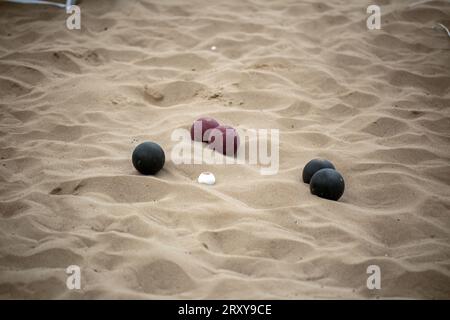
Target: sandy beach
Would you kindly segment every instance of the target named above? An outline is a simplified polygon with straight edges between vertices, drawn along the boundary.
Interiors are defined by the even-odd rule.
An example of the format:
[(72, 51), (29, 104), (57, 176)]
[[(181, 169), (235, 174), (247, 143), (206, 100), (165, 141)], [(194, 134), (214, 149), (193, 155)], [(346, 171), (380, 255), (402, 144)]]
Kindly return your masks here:
[[(347, 0), (315, 1), (281, 0), (237, 0), (217, 1), (85, 0), (81, 2), (81, 30), (66, 29), (66, 10), (53, 7), (0, 3), (0, 299), (361, 299), (450, 299), (450, 38), (438, 23), (450, 28), (450, 3), (446, 1), (373, 1)], [(279, 129), (280, 137), (278, 174), (262, 176), (259, 165), (174, 164), (170, 155), (176, 143), (171, 137), (175, 129), (189, 129), (195, 119), (207, 115), (239, 129)], [(346, 190), (339, 202), (313, 196), (301, 179), (303, 166), (313, 158), (330, 159), (345, 178)], [(166, 153), (165, 167), (155, 176), (140, 175), (131, 164), (132, 150), (143, 141), (156, 141)], [(367, 30), (368, 5), (377, 3), (381, 8), (381, 30)], [(74, 264), (81, 268), (81, 290), (68, 290), (66, 268)], [(381, 290), (369, 290), (366, 285), (369, 265), (380, 266)], [(197, 177), (206, 170), (214, 173), (217, 182), (212, 186), (198, 184)]]

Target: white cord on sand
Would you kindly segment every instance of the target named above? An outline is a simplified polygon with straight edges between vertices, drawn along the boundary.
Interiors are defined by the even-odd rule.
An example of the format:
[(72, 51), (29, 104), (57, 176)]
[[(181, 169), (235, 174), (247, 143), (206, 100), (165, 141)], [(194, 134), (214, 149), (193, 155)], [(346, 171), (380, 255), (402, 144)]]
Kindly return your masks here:
[(69, 7), (77, 1), (71, 0), (66, 0), (66, 4), (58, 3), (49, 1), (35, 0), (2, 0), (5, 2), (9, 2), (27, 4), (40, 4), (58, 6), (56, 7), (64, 8)]
[[(410, 8), (423, 4), (433, 1), (435, 0), (422, 0), (424, 1), (419, 1), (415, 3), (410, 4), (409, 7)], [(442, 24), (441, 23), (437, 23), (437, 25), (441, 27), (445, 32), (446, 30), (447, 35), (450, 37), (450, 33), (449, 29)]]
[(422, 0), (424, 1), (419, 1), (415, 3), (410, 4), (409, 6), (410, 8), (423, 4), (433, 1), (435, 0)]
[(449, 29), (442, 24), (440, 23), (436, 24), (442, 28), (442, 29), (446, 31), (447, 34), (450, 38), (450, 33)]

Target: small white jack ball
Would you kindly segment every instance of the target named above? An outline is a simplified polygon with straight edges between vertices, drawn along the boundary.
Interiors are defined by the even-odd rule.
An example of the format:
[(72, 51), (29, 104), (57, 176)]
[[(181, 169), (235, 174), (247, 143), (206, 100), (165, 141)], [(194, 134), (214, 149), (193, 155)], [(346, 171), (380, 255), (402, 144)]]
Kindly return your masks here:
[(210, 172), (204, 172), (200, 174), (198, 178), (198, 183), (202, 184), (213, 185), (215, 184), (215, 179), (214, 175)]
[(212, 46), (211, 49), (211, 50), (215, 51), (217, 49), (216, 46)]

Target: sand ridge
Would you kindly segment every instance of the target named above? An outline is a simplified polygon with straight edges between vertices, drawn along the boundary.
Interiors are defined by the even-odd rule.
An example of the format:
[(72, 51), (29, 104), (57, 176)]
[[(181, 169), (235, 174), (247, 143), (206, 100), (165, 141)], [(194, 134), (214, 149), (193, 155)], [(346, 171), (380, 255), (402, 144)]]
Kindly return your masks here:
[[(382, 30), (367, 31), (366, 24), (368, 1), (272, 1), (252, 0), (204, 1), (148, 1), (82, 1), (82, 31), (70, 31), (65, 28), (66, 13), (55, 8), (0, 3), (0, 298), (255, 298), (295, 299), (302, 298), (450, 298), (450, 112), (449, 38), (442, 30), (432, 29), (438, 22), (450, 27), (450, 4), (445, 1), (432, 1), (410, 7), (411, 1), (374, 1), (382, 6)], [(257, 165), (175, 165), (170, 159), (173, 129), (188, 128), (199, 116), (209, 116), (242, 129), (269, 128), (280, 129), (280, 169), (278, 175), (262, 176)], [(339, 203), (313, 197), (301, 179), (303, 165), (316, 156), (330, 159), (345, 177), (347, 190)], [(130, 162), (134, 146), (147, 140), (157, 141), (166, 151), (167, 161), (163, 170), (154, 177), (139, 176)], [(76, 264), (82, 268), (82, 290), (67, 290), (65, 268)], [(366, 268), (375, 263), (382, 270), (382, 290), (368, 290)], [(214, 172), (217, 182), (214, 186), (198, 185), (197, 178), (202, 171)]]

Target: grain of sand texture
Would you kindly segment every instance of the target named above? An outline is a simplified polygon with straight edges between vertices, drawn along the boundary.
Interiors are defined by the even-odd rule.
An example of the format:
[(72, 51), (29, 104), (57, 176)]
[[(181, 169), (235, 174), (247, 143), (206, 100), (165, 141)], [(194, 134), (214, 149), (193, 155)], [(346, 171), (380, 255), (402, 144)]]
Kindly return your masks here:
[[(312, 1), (266, 1), (258, 0), (126, 1), (86, 0), (81, 3), (82, 31), (67, 30), (65, 10), (49, 7), (0, 3), (0, 298), (68, 299), (111, 298), (251, 298), (255, 299), (344, 298), (450, 298), (450, 38), (437, 23), (450, 27), (450, 2), (430, 1), (412, 6), (406, 1), (381, 0), (382, 30), (368, 31), (366, 7), (374, 2), (354, 0)], [(258, 165), (175, 165), (170, 156), (176, 143), (170, 138), (174, 129), (187, 128), (200, 116), (210, 116), (241, 129), (259, 128), (280, 129), (280, 166), (278, 174), (261, 176)], [(337, 203), (312, 196), (300, 177), (304, 164), (317, 156), (331, 160), (346, 179), (346, 193)], [(130, 162), (134, 146), (148, 140), (159, 142), (168, 156), (164, 169), (155, 176), (140, 176)], [(82, 269), (81, 290), (66, 289), (66, 267), (77, 264)], [(368, 265), (381, 266), (381, 290), (369, 290), (366, 286)], [(213, 171), (218, 182), (213, 186), (198, 185), (196, 179), (202, 171)]]

